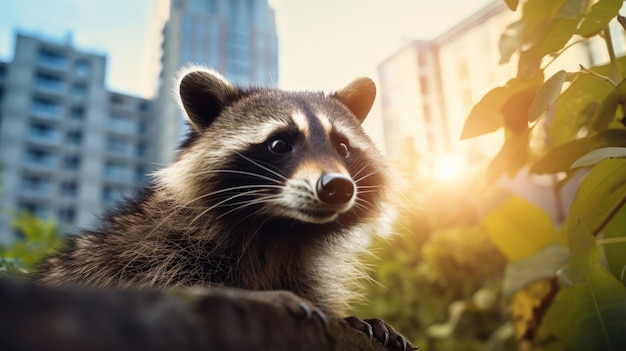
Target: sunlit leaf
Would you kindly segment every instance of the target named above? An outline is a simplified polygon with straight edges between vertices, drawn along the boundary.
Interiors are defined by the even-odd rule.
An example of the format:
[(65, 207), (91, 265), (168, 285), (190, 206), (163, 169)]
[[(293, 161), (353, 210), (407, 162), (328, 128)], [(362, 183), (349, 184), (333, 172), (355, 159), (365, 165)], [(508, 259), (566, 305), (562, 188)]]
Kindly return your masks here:
[(571, 168), (572, 164), (582, 156), (596, 149), (610, 147), (626, 147), (626, 130), (620, 129), (609, 129), (604, 131), (584, 138), (571, 141), (557, 146), (553, 148), (542, 158), (535, 163), (531, 168), (531, 172), (536, 173), (555, 173), (565, 171)]
[(593, 116), (599, 104), (604, 98), (613, 88), (609, 82), (595, 76), (587, 74), (588, 75), (581, 76), (571, 84), (569, 88), (563, 92), (561, 96), (556, 102), (551, 122), (548, 127), (548, 131), (551, 144), (555, 145), (559, 145), (569, 141), (575, 138), (581, 128), (589, 126)]
[(519, 49), (521, 45), (521, 41), (525, 26), (524, 22), (520, 20), (512, 23), (506, 27), (505, 31), (501, 35), (498, 44), (500, 55), (500, 59), (499, 64), (504, 64), (508, 63), (513, 53)]
[(594, 166), (582, 181), (578, 189), (568, 215), (565, 228), (569, 232), (573, 231), (578, 225), (578, 223), (582, 223), (592, 230), (596, 231), (609, 220), (611, 216), (615, 214), (626, 196), (626, 159), (607, 159)]
[(563, 48), (572, 37), (576, 31), (579, 20), (575, 18), (561, 17), (553, 20), (549, 27), (545, 36), (540, 45), (538, 51), (539, 56), (544, 56), (549, 53), (555, 52)]
[(558, 15), (560, 10), (569, 0), (553, 0), (549, 1), (541, 0), (527, 0), (523, 6), (523, 20), (527, 25), (530, 33), (536, 35), (540, 35), (546, 24)]
[(492, 241), (505, 256), (511, 261), (527, 258), (535, 254), (549, 245), (554, 244), (565, 245), (566, 241), (564, 235), (556, 230), (549, 215), (533, 204), (517, 196), (512, 196), (502, 207), (486, 215), (481, 223), (486, 229)]
[(505, 0), (506, 5), (508, 6), (510, 10), (514, 11), (516, 10), (519, 3), (519, 0)]
[(538, 339), (548, 342), (555, 339), (564, 344), (566, 350), (621, 350), (626, 343), (626, 296), (626, 288), (600, 265), (598, 250), (595, 240), (585, 225), (579, 225), (570, 234), (570, 239), (572, 250), (572, 266), (573, 275), (577, 278), (572, 287), (563, 288), (555, 298), (543, 319), (541, 326), (538, 332)]
[(486, 184), (492, 184), (498, 180), (502, 175), (506, 174), (512, 177), (526, 164), (529, 159), (528, 143), (529, 141), (529, 129), (527, 128), (524, 132), (512, 135), (506, 139), (501, 149), (495, 157), (491, 161), (486, 171)]
[(597, 34), (605, 28), (611, 20), (617, 16), (619, 10), (623, 4), (623, 0), (600, 0), (592, 6), (589, 12), (585, 15), (579, 28), (576, 34), (586, 37), (590, 37)]
[(609, 222), (604, 229), (603, 234), (604, 248), (604, 252), (606, 259), (608, 268), (613, 275), (615, 277), (624, 284), (626, 284), (626, 206), (622, 206), (618, 212)]
[(566, 263), (570, 255), (569, 249), (563, 245), (557, 244), (550, 244), (543, 248), (528, 257), (510, 262), (506, 268), (503, 286), (503, 294), (505, 299), (509, 299), (515, 293), (530, 283), (539, 280), (553, 278), (558, 270)]
[(593, 130), (600, 131), (606, 129), (615, 118), (618, 105), (626, 102), (626, 80), (624, 80), (616, 86), (602, 101), (593, 117), (591, 126)]
[(536, 95), (536, 88), (532, 87), (517, 92), (510, 97), (504, 104), (501, 109), (504, 119), (504, 125), (507, 129), (517, 133), (522, 132), (528, 128), (529, 116), (529, 109)]
[(558, 17), (565, 17), (576, 18), (583, 14), (587, 12), (591, 0), (570, 0), (562, 6), (558, 13)]
[(488, 92), (472, 109), (465, 123), (461, 139), (465, 139), (481, 135), (495, 131), (502, 128), (504, 121), (503, 108), (507, 102), (510, 102), (511, 97), (519, 92), (528, 90), (533, 88), (537, 90), (543, 81), (543, 75), (538, 75), (530, 80), (516, 78), (509, 80), (505, 86), (497, 87)]
[(581, 167), (585, 167), (594, 165), (605, 159), (610, 158), (626, 158), (626, 148), (620, 147), (608, 147), (594, 150), (584, 155), (573, 163), (571, 167), (572, 169)]
[(537, 92), (534, 100), (528, 112), (528, 119), (531, 123), (536, 120), (545, 112), (551, 109), (553, 104), (559, 96), (563, 85), (568, 75), (566, 71), (561, 70), (548, 79)]
[(533, 46), (534, 47), (521, 51), (519, 57), (517, 77), (520, 77), (526, 79), (530, 79), (538, 74), (540, 70), (540, 66), (543, 59), (543, 56), (538, 53), (538, 48)]

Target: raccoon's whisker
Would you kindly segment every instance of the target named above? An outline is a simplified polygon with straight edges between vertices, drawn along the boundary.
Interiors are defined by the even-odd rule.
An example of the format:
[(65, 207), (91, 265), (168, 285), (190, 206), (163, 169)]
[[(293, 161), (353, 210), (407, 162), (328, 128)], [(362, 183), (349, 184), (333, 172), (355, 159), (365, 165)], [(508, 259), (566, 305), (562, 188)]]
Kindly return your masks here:
[(382, 186), (378, 185), (364, 185), (358, 186), (357, 184), (357, 189), (375, 189), (382, 188)]
[(357, 189), (357, 194), (375, 193), (379, 192), (379, 191), (375, 189), (367, 190), (363, 190)]
[(254, 189), (256, 190), (245, 191), (247, 192), (238, 193), (227, 198), (211, 206), (204, 210), (190, 222), (190, 224), (194, 223), (196, 220), (203, 216), (210, 211), (229, 201), (238, 197), (255, 194), (261, 192), (262, 192), (266, 189)]
[[(245, 202), (242, 202), (242, 206), (239, 206), (232, 209), (222, 214), (215, 219), (218, 220), (223, 217), (233, 212), (235, 212), (247, 207), (254, 205), (259, 204), (270, 202), (280, 198), (280, 195), (270, 195), (263, 197)], [(252, 216), (250, 215), (245, 218)], [(239, 223), (242, 221), (238, 222)]]
[(279, 180), (262, 175), (250, 172), (237, 170), (223, 170), (217, 169), (219, 170), (212, 170), (203, 172), (202, 174), (215, 173), (222, 173), (241, 174), (259, 178), (273, 182), (278, 184), (282, 184), (283, 183)]
[(367, 178), (371, 176), (376, 174), (378, 172), (371, 172), (367, 174), (366, 175), (361, 177), (361, 178), (356, 179), (354, 182), (358, 185), (358, 183)]
[(369, 163), (367, 163), (357, 171), (353, 176), (353, 178), (355, 178), (359, 176), (359, 174), (369, 166)]
[(258, 162), (248, 157), (247, 157), (240, 153), (237, 153), (239, 156), (243, 158), (257, 166), (279, 177), (280, 179), (287, 180), (287, 178), (283, 175), (271, 169), (266, 166), (264, 166)]

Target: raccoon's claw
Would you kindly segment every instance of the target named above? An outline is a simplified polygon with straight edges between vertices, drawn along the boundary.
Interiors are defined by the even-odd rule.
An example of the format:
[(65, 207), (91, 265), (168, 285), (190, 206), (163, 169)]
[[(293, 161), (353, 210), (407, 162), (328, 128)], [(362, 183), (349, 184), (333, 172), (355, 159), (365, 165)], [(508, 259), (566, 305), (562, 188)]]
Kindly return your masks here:
[(329, 321), (327, 317), (322, 311), (317, 308), (310, 306), (307, 302), (303, 301), (299, 301), (298, 306), (304, 311), (306, 320), (311, 320), (313, 317), (313, 315), (317, 316), (322, 322), (326, 330), (330, 329), (329, 328)]
[(414, 347), (408, 343), (406, 339), (395, 331), (393, 328), (380, 319), (373, 319), (361, 320), (360, 318), (352, 316), (345, 319), (351, 327), (360, 331), (367, 335), (370, 340), (374, 338), (389, 350), (398, 351), (417, 350), (419, 347)]

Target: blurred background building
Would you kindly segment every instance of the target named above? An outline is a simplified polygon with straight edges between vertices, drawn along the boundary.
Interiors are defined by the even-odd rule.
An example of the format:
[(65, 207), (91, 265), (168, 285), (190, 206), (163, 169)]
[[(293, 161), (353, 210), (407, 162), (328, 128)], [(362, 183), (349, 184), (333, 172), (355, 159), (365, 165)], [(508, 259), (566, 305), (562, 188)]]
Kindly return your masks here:
[(15, 211), (26, 210), (39, 217), (56, 220), (61, 225), (86, 226), (92, 222), (95, 214), (111, 204), (123, 194), (131, 192), (137, 185), (147, 182), (147, 173), (152, 171), (155, 163), (152, 143), (154, 130), (150, 118), (151, 102), (138, 97), (107, 91), (104, 84), (105, 78), (106, 56), (81, 51), (72, 46), (71, 41), (59, 42), (17, 33), (13, 61), (0, 65), (0, 157), (2, 188), (0, 195), (0, 207), (3, 211), (0, 221), (0, 241), (8, 240), (13, 234), (9, 219)]
[(162, 58), (158, 104), (159, 118), (161, 119), (159, 157), (162, 164), (172, 160), (177, 144), (186, 132), (185, 120), (172, 97), (175, 83), (174, 79), (181, 68), (194, 63), (215, 69), (235, 84), (255, 84), (275, 87), (278, 81), (278, 41), (273, 10), (269, 6), (267, 0), (172, 0), (170, 4), (170, 16), (163, 29)]
[[(432, 172), (462, 170), (470, 166), (482, 169), (500, 149), (504, 139), (502, 131), (466, 140), (460, 140), (465, 121), (474, 105), (491, 89), (503, 85), (517, 74), (517, 56), (513, 56), (507, 64), (499, 64), (500, 59), (499, 42), (503, 28), (519, 19), (520, 12), (511, 12), (503, 1), (496, 0), (489, 3), (465, 19), (431, 40), (415, 40), (406, 44), (378, 66), (385, 149), (390, 158), (401, 161), (408, 158), (416, 160), (411, 171), (422, 176), (433, 176)], [(545, 70), (546, 79), (558, 70), (578, 71), (580, 64), (587, 67), (608, 62), (604, 41), (598, 39), (573, 46)], [(626, 37), (617, 23), (612, 23), (612, 31), (618, 55), (623, 54)]]

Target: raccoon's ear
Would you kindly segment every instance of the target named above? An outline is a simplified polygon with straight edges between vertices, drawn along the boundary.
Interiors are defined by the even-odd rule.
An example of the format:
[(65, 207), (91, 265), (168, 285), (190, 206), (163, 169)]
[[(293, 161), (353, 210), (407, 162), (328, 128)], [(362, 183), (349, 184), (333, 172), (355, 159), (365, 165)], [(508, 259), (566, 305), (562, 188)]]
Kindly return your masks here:
[(211, 71), (192, 71), (187, 73), (180, 79), (179, 88), (180, 99), (191, 125), (197, 132), (209, 126), (212, 122), (222, 111), (227, 106), (238, 97), (238, 90), (229, 82), (218, 73)]
[(376, 87), (374, 82), (369, 78), (362, 77), (356, 79), (342, 89), (336, 92), (334, 96), (346, 106), (357, 118), (362, 123), (372, 107), (376, 94)]

